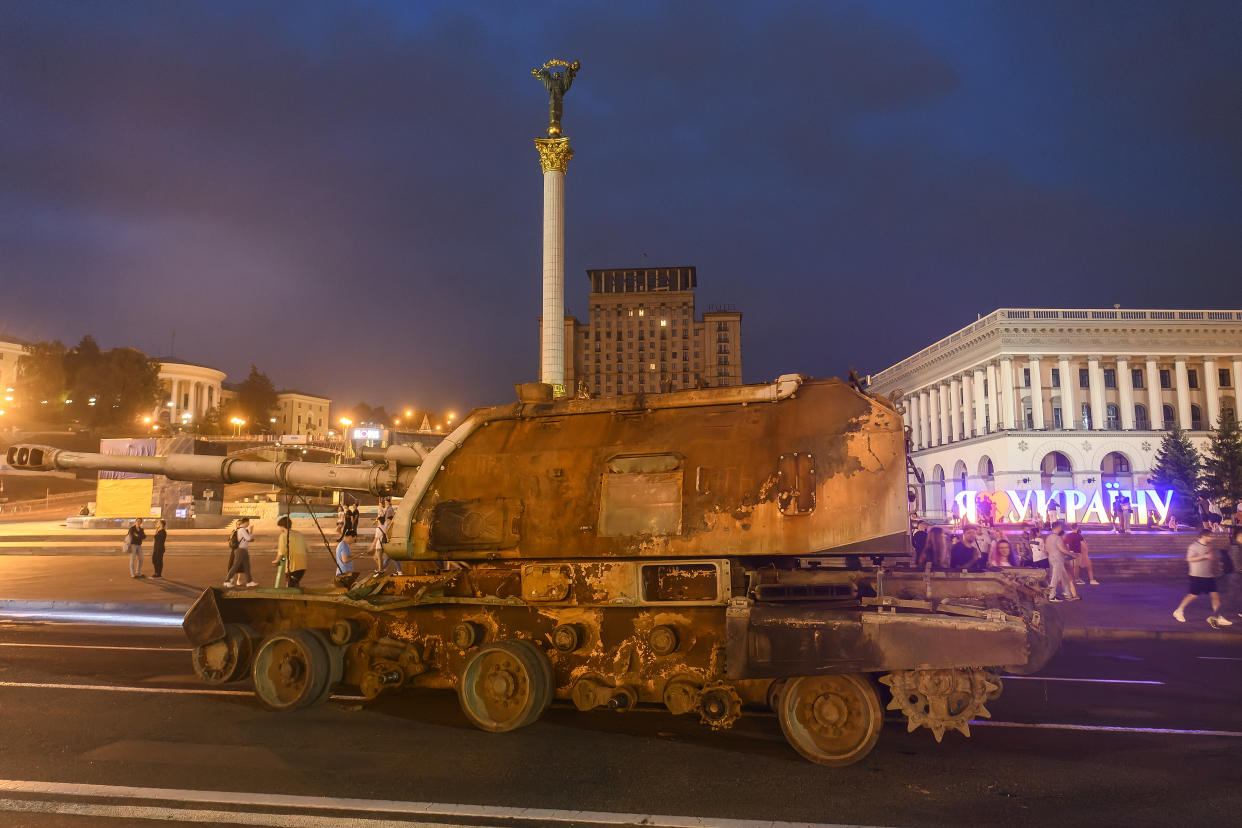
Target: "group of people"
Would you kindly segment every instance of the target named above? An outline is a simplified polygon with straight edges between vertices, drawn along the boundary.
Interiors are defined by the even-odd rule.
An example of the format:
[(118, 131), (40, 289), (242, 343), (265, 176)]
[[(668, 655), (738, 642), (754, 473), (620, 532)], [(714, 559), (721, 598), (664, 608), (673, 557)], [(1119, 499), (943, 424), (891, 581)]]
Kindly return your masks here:
[[(123, 537), (122, 544), (123, 553), (129, 557), (130, 578), (144, 578), (142, 545), (147, 537), (143, 518), (135, 518)], [(162, 579), (163, 563), (167, 539), (166, 523), (162, 518), (156, 521), (156, 529), (153, 535), (151, 559), (154, 579)]]
[(1007, 535), (995, 526), (964, 526), (958, 535), (949, 528), (919, 520), (911, 537), (916, 567), (942, 571), (982, 572), (1015, 567), (1031, 567), (1049, 570), (1049, 599), (1055, 601), (1071, 601), (1080, 599), (1077, 587), (1084, 584), (1100, 585), (1093, 572), (1087, 543), (1077, 525), (1068, 526), (1061, 520), (1054, 521), (1047, 536), (1042, 536), (1038, 525), (1028, 525), (1017, 535)]
[[(279, 529), (276, 555), (270, 564), (281, 567), (278, 571), (278, 582), (283, 579), (285, 587), (299, 587), (307, 568), (308, 548), (304, 535), (292, 529), (292, 520), (286, 515), (280, 517), (277, 522)], [(249, 517), (241, 517), (230, 533), (228, 544), (230, 552), (228, 571), (223, 585), (227, 587), (258, 586), (252, 575), (249, 553), (250, 546), (254, 539), (254, 535)]]
[[(338, 508), (337, 517), (338, 538), (334, 555), (336, 563), (335, 583), (341, 586), (350, 586), (358, 576), (355, 566), (352, 545), (357, 542), (360, 513), (356, 500), (347, 507), (343, 504)], [(388, 564), (393, 562), (397, 575), (404, 574), (400, 564), (391, 560), (383, 550), (383, 544), (389, 540), (389, 533), (395, 513), (391, 498), (380, 498), (376, 516), (376, 529), (370, 549), (378, 572), (386, 571)]]

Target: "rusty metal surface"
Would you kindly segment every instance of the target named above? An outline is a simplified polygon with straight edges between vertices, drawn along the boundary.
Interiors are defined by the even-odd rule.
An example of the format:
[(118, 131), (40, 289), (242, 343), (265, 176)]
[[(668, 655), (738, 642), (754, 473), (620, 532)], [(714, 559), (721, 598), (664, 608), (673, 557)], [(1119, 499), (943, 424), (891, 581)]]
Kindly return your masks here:
[(699, 407), (602, 409), (587, 400), (500, 408), (447, 459), (418, 511), (410, 555), (469, 560), (481, 552), (442, 541), (435, 528), (437, 504), (450, 500), (517, 498), (523, 502), (519, 543), (498, 553), (503, 557), (550, 558), (805, 556), (849, 546), (855, 553), (905, 554), (906, 513), (904, 436), (900, 416), (892, 409), (834, 379), (804, 383), (793, 398), (768, 403), (711, 405), (712, 394), (702, 391)]

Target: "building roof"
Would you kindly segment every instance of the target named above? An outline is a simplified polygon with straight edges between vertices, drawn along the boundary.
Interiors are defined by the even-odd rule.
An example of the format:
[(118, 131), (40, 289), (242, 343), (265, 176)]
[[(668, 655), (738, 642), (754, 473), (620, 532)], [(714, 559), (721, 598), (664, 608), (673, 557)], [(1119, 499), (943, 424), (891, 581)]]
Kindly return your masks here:
[(227, 373), (216, 367), (191, 361), (173, 356), (152, 357), (153, 360), (162, 364), (177, 365), (184, 365), (218, 371), (221, 373)]

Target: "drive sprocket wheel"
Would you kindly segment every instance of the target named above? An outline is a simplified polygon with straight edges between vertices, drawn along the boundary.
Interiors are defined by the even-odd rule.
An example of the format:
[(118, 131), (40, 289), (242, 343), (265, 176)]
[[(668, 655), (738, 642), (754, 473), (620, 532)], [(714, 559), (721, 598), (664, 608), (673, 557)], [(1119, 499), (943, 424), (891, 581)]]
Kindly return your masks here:
[(697, 707), (702, 722), (715, 730), (730, 728), (741, 714), (742, 701), (735, 688), (730, 685), (718, 681), (703, 686), (699, 694)]
[(970, 737), (969, 722), (975, 718), (991, 718), (985, 703), (999, 695), (1000, 688), (992, 675), (985, 670), (977, 668), (944, 668), (938, 669), (897, 671), (880, 678), (881, 683), (888, 685), (892, 691), (892, 698), (887, 709), (899, 710), (907, 716), (908, 733), (923, 725), (931, 730), (937, 742), (941, 741), (946, 730), (957, 730), (966, 736)]

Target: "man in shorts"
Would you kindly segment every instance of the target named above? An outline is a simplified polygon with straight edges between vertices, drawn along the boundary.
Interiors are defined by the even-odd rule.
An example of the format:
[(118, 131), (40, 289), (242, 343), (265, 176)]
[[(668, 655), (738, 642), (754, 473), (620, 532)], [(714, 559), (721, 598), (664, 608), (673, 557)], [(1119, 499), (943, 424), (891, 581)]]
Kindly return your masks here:
[(1206, 546), (1213, 533), (1210, 528), (1204, 528), (1199, 533), (1198, 539), (1189, 546), (1186, 557), (1189, 569), (1189, 580), (1188, 593), (1173, 612), (1173, 617), (1179, 622), (1185, 623), (1184, 609), (1200, 595), (1205, 593), (1209, 595), (1213, 613), (1207, 620), (1208, 624), (1214, 628), (1232, 625), (1232, 622), (1220, 614), (1220, 598), (1214, 575), (1213, 552)]

